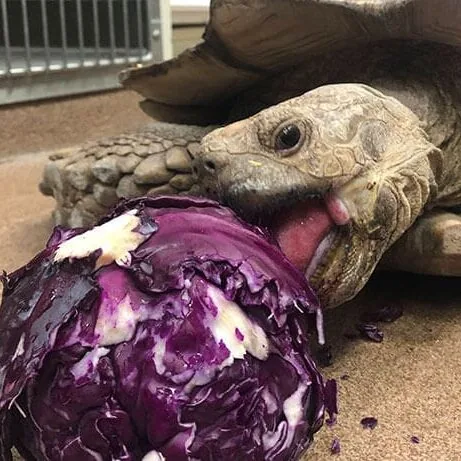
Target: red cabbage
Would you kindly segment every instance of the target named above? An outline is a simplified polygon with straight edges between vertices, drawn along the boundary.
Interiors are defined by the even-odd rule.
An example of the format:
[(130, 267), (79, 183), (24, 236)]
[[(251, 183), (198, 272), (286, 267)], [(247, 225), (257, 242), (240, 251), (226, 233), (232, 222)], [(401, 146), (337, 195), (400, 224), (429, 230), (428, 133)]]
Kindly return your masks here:
[(378, 422), (378, 420), (374, 417), (364, 417), (360, 422), (364, 429), (368, 429), (372, 430), (377, 426)]
[(326, 424), (330, 427), (336, 424), (337, 420), (337, 414), (339, 413), (337, 401), (338, 390), (337, 389), (337, 381), (333, 379), (329, 379), (325, 384), (324, 394), (325, 396), (325, 409), (328, 416), (326, 420)]
[[(306, 317), (320, 312), (317, 300), (304, 279), (260, 228), (248, 226), (229, 210), (207, 200), (163, 197), (133, 199), (122, 203), (92, 231), (56, 229), (45, 249), (23, 268), (3, 277), (4, 295), (0, 313), (0, 455), (2, 460), (11, 460), (10, 447), (15, 446), (26, 460), (169, 460), (246, 460), (287, 461), (296, 459), (306, 450), (323, 421), (325, 392), (323, 380), (309, 354)], [(327, 393), (330, 402), (335, 402), (330, 389)]]
[(384, 337), (384, 333), (374, 324), (370, 323), (360, 323), (356, 326), (358, 331), (362, 337), (371, 341), (379, 343), (383, 341)]
[(334, 438), (332, 442), (330, 447), (330, 451), (332, 455), (339, 455), (341, 451), (341, 447), (340, 442), (338, 438)]

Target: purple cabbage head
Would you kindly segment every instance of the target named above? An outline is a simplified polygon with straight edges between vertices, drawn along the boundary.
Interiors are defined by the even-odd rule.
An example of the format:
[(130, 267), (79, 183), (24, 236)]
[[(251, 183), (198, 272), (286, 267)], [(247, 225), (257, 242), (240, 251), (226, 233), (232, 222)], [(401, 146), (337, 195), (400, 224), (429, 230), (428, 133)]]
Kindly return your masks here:
[(215, 460), (294, 461), (307, 448), (324, 419), (324, 383), (308, 352), (306, 318), (319, 311), (318, 303), (302, 274), (294, 268), (261, 229), (247, 225), (229, 210), (207, 200), (163, 197), (135, 199), (123, 202), (91, 231), (56, 229), (44, 250), (22, 269), (3, 277), (4, 295), (0, 313), (0, 459), (11, 460), (11, 446), (15, 446), (26, 460), (106, 461), (115, 460)]

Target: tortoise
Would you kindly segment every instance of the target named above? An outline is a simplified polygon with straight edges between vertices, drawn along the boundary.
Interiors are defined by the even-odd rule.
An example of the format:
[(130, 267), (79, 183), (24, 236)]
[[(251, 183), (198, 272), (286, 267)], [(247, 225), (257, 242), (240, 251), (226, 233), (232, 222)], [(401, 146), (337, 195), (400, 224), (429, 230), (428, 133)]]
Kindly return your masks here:
[(200, 43), (169, 61), (125, 69), (119, 77), (124, 86), (145, 96), (141, 108), (156, 120), (143, 130), (88, 144), (75, 154), (48, 163), (41, 189), (57, 198), (56, 222), (74, 226), (91, 224), (121, 197), (145, 194), (205, 194), (230, 206), (249, 220), (271, 229), (285, 253), (307, 276), (325, 307), (337, 306), (356, 296), (377, 267), (451, 276), (461, 275), (461, 191), (461, 6), (457, 0), (211, 0), (209, 24)]

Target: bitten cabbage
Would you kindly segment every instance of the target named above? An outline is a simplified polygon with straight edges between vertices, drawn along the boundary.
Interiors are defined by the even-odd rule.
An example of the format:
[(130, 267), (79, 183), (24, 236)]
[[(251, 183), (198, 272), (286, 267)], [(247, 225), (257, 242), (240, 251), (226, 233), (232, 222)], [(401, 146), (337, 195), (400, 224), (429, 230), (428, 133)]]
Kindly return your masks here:
[(104, 461), (109, 460), (229, 460), (294, 461), (307, 448), (323, 421), (325, 384), (308, 352), (306, 317), (320, 308), (303, 275), (294, 268), (261, 229), (247, 225), (228, 209), (205, 199), (160, 197), (126, 200), (91, 230), (56, 228), (45, 249), (23, 268), (3, 277), (4, 295), (0, 313), (0, 383), (1, 459), (10, 459), (11, 446), (15, 446), (26, 460)]

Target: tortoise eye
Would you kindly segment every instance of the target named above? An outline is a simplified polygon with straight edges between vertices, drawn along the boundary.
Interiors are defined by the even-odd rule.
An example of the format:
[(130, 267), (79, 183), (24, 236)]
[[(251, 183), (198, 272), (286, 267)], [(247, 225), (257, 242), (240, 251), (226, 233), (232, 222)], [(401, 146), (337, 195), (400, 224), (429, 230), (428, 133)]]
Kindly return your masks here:
[(300, 142), (302, 137), (302, 133), (300, 129), (297, 125), (293, 124), (289, 124), (282, 127), (275, 137), (275, 150), (279, 151), (283, 151), (290, 150), (296, 147)]

